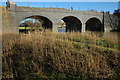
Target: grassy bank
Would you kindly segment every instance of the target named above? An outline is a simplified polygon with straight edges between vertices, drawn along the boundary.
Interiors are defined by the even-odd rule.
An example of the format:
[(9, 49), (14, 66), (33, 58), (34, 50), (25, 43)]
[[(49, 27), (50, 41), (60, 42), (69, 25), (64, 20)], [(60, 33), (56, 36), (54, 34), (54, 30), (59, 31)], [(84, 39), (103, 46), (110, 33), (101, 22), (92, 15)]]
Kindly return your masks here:
[(59, 33), (43, 32), (45, 33), (39, 32), (41, 33), (29, 34), (25, 35), (23, 34), (17, 35), (19, 34), (3, 34), (3, 78), (21, 78), (27, 80), (34, 80), (38, 79), (55, 80), (67, 79), (78, 80), (94, 80), (98, 79), (102, 80), (103, 79), (107, 79), (111, 80), (120, 78), (120, 56), (118, 36), (116, 34), (112, 33), (107, 34), (99, 33), (90, 33), (92, 32), (84, 33), (79, 33), (75, 32), (69, 33)]

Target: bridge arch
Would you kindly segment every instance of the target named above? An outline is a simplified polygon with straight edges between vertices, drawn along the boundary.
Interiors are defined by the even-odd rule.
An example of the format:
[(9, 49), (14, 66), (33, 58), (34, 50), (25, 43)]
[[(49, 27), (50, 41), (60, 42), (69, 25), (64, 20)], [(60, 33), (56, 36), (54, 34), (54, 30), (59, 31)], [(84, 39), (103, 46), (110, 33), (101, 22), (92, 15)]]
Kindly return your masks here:
[(62, 17), (61, 21), (62, 20), (65, 22), (66, 26), (66, 30), (64, 31), (69, 32), (67, 31), (71, 32), (73, 31), (77, 32), (81, 32), (82, 27), (82, 23), (77, 17), (73, 16), (64, 16), (66, 17)]
[(93, 18), (88, 19), (85, 24), (86, 28), (86, 31), (98, 31), (103, 32), (104, 31), (103, 26), (101, 20), (95, 17), (91, 17)]
[[(38, 21), (39, 21), (40, 25), (36, 27), (40, 27), (41, 27), (45, 29), (49, 29), (52, 30), (53, 25), (52, 21), (48, 18), (44, 16), (38, 15), (31, 15), (33, 16), (29, 16), (22, 18), (23, 19), (19, 22), (19, 26), (22, 24), (20, 22), (27, 19), (34, 19)], [(34, 27), (34, 26), (35, 25), (31, 26)], [(37, 28), (39, 29), (41, 28)]]

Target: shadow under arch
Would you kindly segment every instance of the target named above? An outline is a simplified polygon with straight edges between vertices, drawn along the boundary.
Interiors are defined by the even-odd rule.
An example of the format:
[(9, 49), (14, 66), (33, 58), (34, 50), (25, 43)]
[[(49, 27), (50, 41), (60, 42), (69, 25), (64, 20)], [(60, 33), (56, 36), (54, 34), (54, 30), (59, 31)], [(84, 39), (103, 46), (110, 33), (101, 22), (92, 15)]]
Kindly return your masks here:
[[(40, 15), (29, 16), (29, 17), (24, 18), (21, 22), (25, 20), (34, 19), (40, 22), (39, 22), (41, 25), (36, 26), (38, 27), (39, 30), (39, 27), (45, 28), (44, 29), (50, 29), (52, 31), (53, 24), (52, 21), (46, 17)], [(27, 25), (24, 25), (24, 27), (30, 27), (30, 26)], [(35, 25), (33, 25), (31, 27), (36, 27)], [(21, 23), (19, 24), (19, 27), (21, 26)], [(20, 28), (19, 31), (20, 31)], [(28, 28), (28, 29), (30, 29)], [(27, 28), (26, 28), (27, 29)]]
[(86, 25), (86, 31), (96, 31), (103, 32), (104, 30), (102, 23), (98, 18), (94, 17), (92, 18), (91, 18), (87, 21), (85, 25)]
[(60, 20), (63, 20), (66, 24), (66, 32), (70, 32), (74, 31), (77, 32), (81, 32), (82, 27), (82, 23), (77, 17), (73, 16), (68, 16), (64, 17)]

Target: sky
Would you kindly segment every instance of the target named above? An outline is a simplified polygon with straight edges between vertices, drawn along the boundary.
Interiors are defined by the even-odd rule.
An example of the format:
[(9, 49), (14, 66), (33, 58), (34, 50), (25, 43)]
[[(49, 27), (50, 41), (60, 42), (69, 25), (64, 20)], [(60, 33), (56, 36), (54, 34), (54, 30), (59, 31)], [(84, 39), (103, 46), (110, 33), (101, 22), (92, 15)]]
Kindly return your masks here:
[[(120, 0), (11, 0), (9, 1), (20, 2), (118, 2)], [(6, 2), (8, 0), (1, 0), (1, 2)]]
[[(55, 0), (44, 0), (44, 2), (37, 0), (35, 3), (35, 0), (31, 0), (33, 1), (29, 0), (29, 3), (28, 1), (27, 3), (28, 0), (24, 0), (23, 2), (19, 2), (23, 0), (13, 0), (15, 1), (11, 0), (11, 2), (15, 2), (18, 6), (22, 6), (37, 7), (46, 7), (59, 8), (63, 8), (70, 9), (72, 6), (74, 10), (80, 11), (95, 10), (99, 12), (104, 11), (104, 12), (109, 11), (110, 11), (111, 15), (112, 14), (114, 10), (118, 9), (118, 0), (113, 0), (115, 1), (109, 0), (109, 2), (80, 2), (81, 1), (79, 0), (79, 3), (78, 1), (77, 3), (78, 0), (72, 0), (73, 1), (75, 2), (71, 2), (71, 0), (70, 0), (64, 0), (64, 2), (60, 1), (62, 2), (59, 2)], [(7, 0), (3, 0), (2, 5), (3, 6), (7, 5), (5, 3), (5, 1)]]

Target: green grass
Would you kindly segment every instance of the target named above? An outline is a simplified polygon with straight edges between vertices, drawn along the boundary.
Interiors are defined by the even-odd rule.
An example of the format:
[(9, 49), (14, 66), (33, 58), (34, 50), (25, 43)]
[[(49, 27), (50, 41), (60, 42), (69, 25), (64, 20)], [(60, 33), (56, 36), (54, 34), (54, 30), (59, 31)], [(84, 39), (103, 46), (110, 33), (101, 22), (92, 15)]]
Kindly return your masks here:
[(41, 27), (19, 27), (19, 30), (23, 30), (28, 29), (26, 30), (31, 29), (44, 29)]

